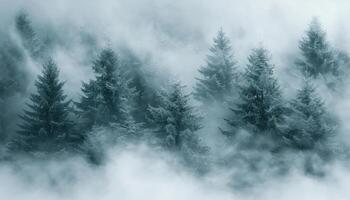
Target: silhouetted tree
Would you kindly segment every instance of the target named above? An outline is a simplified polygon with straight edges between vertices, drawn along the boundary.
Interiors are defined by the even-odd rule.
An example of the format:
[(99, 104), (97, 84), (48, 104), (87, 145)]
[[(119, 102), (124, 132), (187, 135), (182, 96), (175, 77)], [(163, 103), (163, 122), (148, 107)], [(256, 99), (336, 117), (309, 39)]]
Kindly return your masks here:
[(314, 89), (307, 80), (302, 89), (298, 93), (296, 97), (291, 103), (291, 107), (292, 111), (286, 121), (287, 123), (288, 129), (284, 131), (284, 134), (290, 144), (294, 147), (298, 149), (314, 149), (317, 145), (319, 146), (326, 143), (329, 138), (334, 134), (335, 126), (335, 121), (331, 118), (324, 105), (320, 97), (318, 97)]
[(39, 56), (40, 52), (40, 43), (36, 34), (31, 24), (31, 22), (28, 16), (25, 12), (22, 11), (16, 16), (15, 21), (16, 29), (21, 39), (23, 46), (29, 51), (30, 55), (36, 58)]
[(183, 93), (183, 87), (179, 84), (174, 84), (169, 92), (164, 92), (159, 95), (160, 100), (161, 104), (157, 107), (149, 106), (149, 118), (150, 122), (155, 128), (159, 139), (161, 144), (171, 149), (180, 150), (184, 148), (189, 148), (193, 150), (201, 151), (204, 149), (199, 145), (199, 141), (194, 132), (200, 129), (200, 117), (195, 113), (194, 108), (189, 105), (189, 96)]
[(0, 32), (0, 47), (1, 45), (0, 54), (0, 143), (5, 142), (8, 136), (13, 135), (13, 133), (17, 123), (17, 113), (20, 109), (18, 105), (16, 105), (21, 94), (25, 93), (28, 83), (28, 79), (27, 72), (25, 68), (25, 63), (23, 53), (19, 47), (13, 42), (9, 36), (5, 33)]
[(283, 116), (284, 108), (280, 89), (276, 79), (273, 77), (273, 66), (270, 61), (270, 57), (268, 51), (263, 48), (258, 48), (253, 50), (248, 59), (249, 63), (243, 77), (243, 82), (240, 86), (239, 95), (240, 99), (232, 109), (234, 115), (229, 119), (227, 120), (234, 129), (239, 128), (244, 128), (259, 132), (271, 131), (273, 132), (278, 128), (278, 124), (283, 121)]
[(108, 125), (111, 123), (121, 123), (129, 118), (129, 111), (128, 104), (133, 91), (128, 85), (129, 80), (128, 80), (120, 66), (117, 55), (109, 48), (103, 50), (93, 64), (93, 69), (96, 75), (95, 80), (91, 80), (88, 84), (84, 82), (82, 89), (83, 95), (80, 101), (76, 103), (77, 111), (87, 129), (91, 128), (94, 125), (100, 126), (101, 125)]
[(101, 110), (99, 110), (101, 102), (101, 96), (99, 95), (99, 91), (97, 85), (95, 81), (90, 80), (88, 84), (84, 82), (82, 84), (81, 92), (82, 90), (82, 95), (79, 102), (75, 102), (80, 121), (80, 130), (89, 130), (96, 124), (102, 124), (100, 114), (101, 116)]
[(123, 68), (125, 68), (127, 77), (129, 78), (129, 86), (134, 89), (133, 102), (131, 110), (131, 113), (135, 120), (136, 121), (142, 123), (147, 124), (146, 113), (147, 113), (148, 105), (154, 105), (156, 102), (155, 94), (156, 96), (156, 87), (154, 83), (154, 76), (151, 72), (147, 70), (147, 60), (142, 60), (136, 55), (128, 49), (123, 49), (121, 56), (121, 60)]
[(194, 94), (195, 98), (204, 103), (216, 101), (221, 102), (226, 101), (228, 96), (230, 96), (235, 85), (235, 78), (237, 78), (235, 71), (235, 63), (233, 60), (232, 50), (230, 42), (221, 28), (214, 39), (214, 44), (210, 49), (210, 53), (207, 57), (206, 65), (201, 67), (199, 70), (201, 77), (196, 79), (199, 81), (196, 83), (195, 90)]
[(326, 38), (326, 33), (322, 29), (320, 23), (315, 17), (310, 24), (308, 29), (306, 32), (306, 36), (301, 39), (299, 46), (302, 54), (302, 58), (297, 61), (298, 67), (299, 65), (303, 73), (307, 76), (316, 77), (320, 75), (332, 74), (333, 75), (338, 75), (338, 64), (334, 58), (334, 54)]
[(28, 104), (28, 109), (25, 110), (23, 115), (21, 115), (22, 122), (19, 126), (18, 137), (12, 142), (10, 146), (13, 150), (18, 151), (16, 150), (27, 152), (57, 152), (71, 147), (74, 142), (79, 139), (78, 136), (73, 133), (73, 123), (69, 117), (69, 109), (70, 100), (66, 101), (67, 97), (64, 93), (63, 89), (64, 83), (59, 80), (59, 71), (53, 60), (49, 60), (43, 67), (42, 75), (39, 75), (35, 84), (37, 91), (36, 93), (31, 95), (30, 98), (31, 103)]

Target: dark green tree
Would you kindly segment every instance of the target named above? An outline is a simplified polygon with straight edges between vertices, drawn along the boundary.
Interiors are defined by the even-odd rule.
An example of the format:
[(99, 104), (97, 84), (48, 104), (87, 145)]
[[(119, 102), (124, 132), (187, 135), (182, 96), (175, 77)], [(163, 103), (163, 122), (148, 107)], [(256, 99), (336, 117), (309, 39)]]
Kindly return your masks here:
[(20, 47), (17, 46), (16, 43), (11, 40), (10, 36), (6, 33), (0, 32), (0, 47), (1, 45), (0, 54), (0, 118), (0, 143), (5, 142), (8, 138), (8, 136), (14, 135), (15, 130), (18, 122), (17, 119), (18, 119), (17, 114), (20, 110), (19, 106), (17, 104), (18, 100), (21, 99), (27, 88), (28, 84), (28, 78), (26, 70), (23, 66), (25, 66), (25, 61), (23, 53)]
[(134, 89), (133, 102), (131, 113), (135, 120), (136, 121), (144, 124), (145, 126), (147, 123), (146, 115), (147, 115), (148, 106), (156, 104), (156, 91), (157, 85), (156, 87), (155, 81), (154, 74), (148, 70), (149, 66), (146, 66), (149, 64), (147, 60), (143, 60), (139, 57), (133, 52), (128, 49), (123, 49), (121, 55), (121, 60), (123, 68), (125, 68), (127, 76), (129, 80), (129, 86)]
[(307, 149), (309, 150), (326, 143), (330, 137), (334, 134), (335, 126), (335, 120), (331, 118), (330, 114), (326, 110), (324, 104), (321, 99), (316, 93), (314, 87), (307, 80), (303, 87), (297, 94), (296, 98), (291, 101), (291, 113), (287, 119), (286, 123), (288, 127), (284, 132), (284, 134), (289, 144), (294, 148), (303, 150)]
[(57, 152), (65, 149), (73, 144), (78, 138), (73, 132), (73, 123), (70, 119), (69, 114), (70, 112), (69, 101), (63, 90), (64, 82), (59, 81), (59, 71), (53, 60), (49, 60), (43, 67), (42, 75), (39, 75), (35, 84), (37, 92), (30, 96), (30, 102), (28, 105), (28, 109), (24, 110), (24, 114), (20, 116), (23, 122), (19, 126), (18, 136), (11, 145), (14, 150), (29, 152)]
[(190, 149), (194, 151), (202, 151), (205, 149), (199, 144), (199, 140), (195, 133), (196, 131), (200, 129), (200, 117), (195, 113), (194, 108), (190, 106), (189, 101), (189, 95), (184, 94), (183, 87), (179, 84), (174, 84), (169, 92), (164, 92), (159, 95), (160, 101), (161, 102), (159, 106), (155, 107), (149, 106), (149, 117), (150, 123), (156, 128), (157, 137), (162, 145), (172, 150), (177, 150)]
[(102, 124), (101, 117), (99, 117), (101, 113), (100, 112), (99, 107), (100, 109), (101, 100), (96, 82), (91, 80), (87, 83), (83, 82), (82, 85), (81, 92), (82, 90), (82, 95), (79, 102), (75, 102), (76, 107), (77, 109), (77, 113), (79, 116), (79, 125), (80, 125), (79, 129), (82, 130), (90, 130), (94, 125), (98, 124)]
[(260, 132), (270, 131), (274, 132), (278, 128), (278, 124), (282, 122), (284, 109), (281, 93), (277, 80), (273, 77), (273, 66), (270, 60), (270, 56), (267, 50), (263, 48), (258, 48), (253, 50), (251, 54), (248, 58), (249, 63), (243, 76), (243, 82), (240, 86), (239, 95), (240, 99), (232, 109), (233, 113), (233, 117), (227, 120), (232, 127), (239, 128), (251, 129)]
[(82, 89), (83, 94), (80, 101), (76, 103), (77, 111), (83, 122), (83, 125), (88, 129), (95, 125), (99, 126), (104, 125), (110, 125), (110, 123), (121, 123), (129, 118), (129, 106), (128, 102), (134, 90), (128, 87), (129, 80), (121, 68), (117, 55), (111, 49), (107, 48), (107, 49), (102, 50), (97, 59), (93, 63), (93, 69), (96, 75), (94, 80), (92, 80), (88, 83), (84, 83)]
[(194, 95), (196, 99), (204, 103), (208, 103), (215, 101), (222, 102), (226, 100), (229, 95), (231, 95), (233, 89), (235, 85), (235, 78), (237, 78), (235, 71), (235, 62), (233, 61), (233, 57), (231, 45), (229, 40), (224, 33), (221, 28), (214, 39), (214, 43), (210, 50), (210, 54), (207, 56), (206, 65), (201, 67), (199, 71), (201, 77), (196, 79), (198, 82), (196, 83)]
[(338, 64), (334, 57), (334, 53), (327, 40), (326, 39), (326, 33), (322, 29), (320, 24), (317, 18), (314, 18), (310, 24), (308, 29), (306, 32), (306, 36), (302, 38), (299, 44), (299, 48), (302, 56), (296, 63), (300, 68), (300, 69), (304, 75), (316, 78), (320, 75), (324, 75), (329, 74), (334, 75), (338, 75)]
[(40, 52), (40, 42), (33, 28), (30, 20), (27, 14), (23, 11), (17, 15), (15, 19), (15, 23), (16, 29), (21, 39), (23, 46), (29, 51), (30, 55), (36, 58), (39, 56)]
[(154, 102), (155, 92), (152, 88), (147, 85), (147, 79), (146, 81), (142, 74), (135, 74), (133, 77), (132, 81), (132, 85), (135, 89), (134, 102), (135, 107), (132, 111), (132, 113), (135, 119), (136, 120), (143, 123), (147, 121), (146, 116), (147, 111), (148, 109), (148, 105), (152, 104)]

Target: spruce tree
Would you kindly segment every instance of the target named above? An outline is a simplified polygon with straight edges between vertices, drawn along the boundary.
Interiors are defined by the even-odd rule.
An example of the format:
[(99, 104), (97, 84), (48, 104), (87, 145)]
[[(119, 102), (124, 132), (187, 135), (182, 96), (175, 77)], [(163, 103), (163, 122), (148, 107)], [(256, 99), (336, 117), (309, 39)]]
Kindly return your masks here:
[(178, 150), (191, 149), (192, 151), (199, 152), (203, 151), (205, 149), (199, 144), (199, 140), (195, 134), (196, 131), (200, 129), (200, 117), (195, 113), (194, 108), (190, 106), (189, 101), (189, 95), (184, 94), (183, 87), (179, 84), (174, 84), (169, 92), (164, 92), (159, 95), (160, 101), (161, 102), (159, 106), (155, 107), (149, 106), (149, 117), (150, 123), (156, 128), (157, 137), (160, 141), (161, 145), (165, 146), (171, 150)]
[(40, 43), (36, 34), (33, 28), (30, 20), (28, 16), (25, 12), (22, 11), (17, 15), (15, 19), (15, 23), (16, 29), (21, 39), (23, 46), (29, 51), (30, 55), (36, 58), (39, 56), (40, 52)]
[(15, 129), (18, 122), (17, 120), (18, 118), (19, 107), (16, 103), (20, 99), (21, 99), (27, 88), (28, 84), (28, 78), (25, 67), (25, 61), (23, 53), (20, 47), (17, 46), (15, 42), (12, 41), (9, 35), (4, 33), (0, 32), (0, 47), (1, 45), (0, 54), (0, 118), (0, 143), (5, 141), (8, 136), (14, 135)]
[(147, 121), (146, 116), (147, 110), (149, 105), (154, 101), (152, 97), (156, 97), (154, 95), (154, 91), (148, 86), (146, 81), (144, 77), (140, 74), (135, 74), (132, 81), (132, 85), (135, 89), (134, 104), (135, 106), (132, 113), (135, 119), (139, 122), (145, 122)]
[(93, 69), (96, 75), (94, 80), (92, 80), (88, 83), (84, 83), (82, 89), (83, 95), (80, 101), (76, 103), (77, 111), (78, 115), (82, 118), (83, 124), (85, 124), (87, 129), (89, 129), (94, 125), (100, 126), (103, 125), (109, 125), (112, 123), (122, 123), (129, 118), (129, 109), (128, 101), (133, 92), (128, 86), (129, 81), (121, 68), (117, 55), (111, 49), (107, 48), (107, 49), (102, 50), (97, 59), (93, 63)]
[(18, 136), (11, 146), (16, 150), (28, 152), (57, 152), (70, 146), (76, 139), (72, 132), (73, 124), (69, 117), (70, 108), (69, 107), (70, 102), (64, 93), (63, 89), (64, 83), (59, 80), (59, 71), (53, 60), (50, 60), (43, 65), (42, 75), (39, 75), (35, 84), (37, 92), (30, 96), (30, 102), (28, 105), (28, 109), (24, 110), (24, 114), (20, 116), (23, 122), (19, 126)]
[(316, 78), (320, 75), (324, 75), (329, 74), (334, 75), (338, 75), (338, 65), (334, 57), (334, 53), (326, 39), (326, 33), (322, 29), (320, 24), (317, 18), (314, 18), (310, 24), (308, 29), (306, 32), (306, 36), (302, 38), (299, 44), (299, 48), (302, 56), (301, 59), (297, 60), (297, 64), (304, 75)]
[(233, 117), (227, 120), (232, 127), (237, 128), (248, 128), (259, 132), (270, 131), (274, 132), (278, 128), (278, 124), (282, 121), (283, 117), (282, 116), (284, 111), (280, 88), (276, 80), (273, 75), (273, 66), (271, 63), (269, 54), (267, 50), (263, 48), (258, 48), (253, 50), (248, 59), (249, 63), (243, 76), (244, 82), (240, 85), (239, 96), (239, 100), (232, 109), (233, 113)]
[(99, 120), (103, 120), (99, 116), (101, 113), (99, 104), (101, 103), (97, 85), (95, 81), (90, 80), (88, 83), (83, 82), (82, 85), (81, 92), (82, 90), (82, 95), (79, 102), (75, 102), (80, 121), (80, 125), (79, 129), (82, 130), (89, 130), (96, 124), (101, 124), (103, 123)]
[(316, 93), (315, 88), (307, 80), (303, 87), (297, 94), (296, 98), (291, 101), (291, 113), (287, 119), (286, 123), (288, 127), (284, 134), (288, 142), (292, 147), (303, 150), (306, 149), (314, 149), (318, 145), (326, 144), (325, 143), (333, 134), (335, 126), (334, 120), (330, 116), (325, 107), (321, 99)]
[(235, 77), (235, 63), (233, 60), (233, 56), (230, 41), (222, 30), (221, 28), (214, 39), (214, 43), (210, 50), (210, 54), (207, 56), (206, 65), (201, 67), (199, 71), (201, 77), (197, 79), (198, 81), (195, 87), (194, 95), (196, 99), (204, 103), (209, 103), (215, 101), (222, 102), (227, 100), (228, 95), (230, 95), (234, 87), (235, 83), (234, 81)]
[(128, 78), (130, 83), (130, 87), (134, 89), (133, 102), (131, 113), (134, 118), (136, 122), (147, 124), (147, 120), (146, 114), (147, 116), (148, 105), (154, 105), (156, 100), (155, 98), (156, 92), (154, 80), (154, 75), (146, 67), (148, 61), (142, 60), (129, 49), (123, 49), (121, 57), (122, 66), (126, 69)]

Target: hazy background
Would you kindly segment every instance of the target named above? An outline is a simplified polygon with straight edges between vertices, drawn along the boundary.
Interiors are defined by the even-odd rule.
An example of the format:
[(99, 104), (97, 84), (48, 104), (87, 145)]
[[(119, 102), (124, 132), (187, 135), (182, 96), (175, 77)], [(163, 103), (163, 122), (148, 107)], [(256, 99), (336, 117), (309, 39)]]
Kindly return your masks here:
[(0, 16), (3, 29), (9, 28), (9, 24), (13, 23), (13, 18), (19, 10), (24, 9), (29, 13), (33, 21), (33, 25), (38, 28), (48, 28), (58, 37), (65, 40), (68, 52), (59, 52), (63, 49), (56, 49), (57, 56), (72, 67), (60, 65), (68, 70), (61, 71), (69, 80), (67, 84), (71, 84), (77, 78), (84, 78), (68, 72), (75, 70), (84, 74), (89, 73), (75, 65), (81, 61), (82, 50), (78, 46), (84, 41), (79, 33), (83, 32), (95, 39), (95, 43), (100, 46), (111, 44), (115, 46), (126, 45), (141, 55), (151, 57), (153, 62), (161, 69), (168, 71), (188, 85), (192, 87), (198, 66), (204, 63), (205, 55), (218, 29), (222, 27), (231, 39), (235, 56), (240, 66), (244, 66), (247, 56), (252, 48), (262, 44), (271, 51), (277, 67), (277, 71), (294, 62), (293, 56), (298, 53), (298, 42), (313, 17), (317, 16), (327, 32), (329, 41), (335, 46), (346, 51), (349, 47), (349, 28), (348, 23), (350, 2), (341, 0), (332, 1), (321, 0), (297, 1), (257, 0), (237, 1), (219, 0), (215, 1), (203, 0), (180, 0), (176, 1), (164, 0), (140, 0), (102, 0), (98, 2), (89, 2), (78, 0), (72, 2), (68, 0), (38, 1), (40, 0), (12, 1), (1, 0)]
[[(92, 77), (90, 62), (101, 47), (111, 46), (117, 49), (129, 48), (141, 58), (148, 61), (149, 69), (156, 70), (156, 74), (171, 80), (181, 80), (191, 92), (199, 66), (205, 63), (205, 56), (218, 29), (222, 27), (231, 40), (235, 57), (241, 70), (245, 67), (246, 59), (252, 48), (263, 45), (270, 50), (283, 91), (287, 97), (293, 95), (298, 86), (294, 73), (291, 69), (298, 54), (298, 43), (313, 16), (317, 16), (327, 33), (327, 38), (334, 47), (350, 52), (350, 26), (348, 20), (350, 16), (350, 2), (345, 0), (247, 0), (243, 1), (231, 0), (104, 0), (98, 1), (68, 0), (0, 0), (0, 32), (9, 32), (12, 38), (16, 39), (14, 27), (14, 16), (21, 10), (27, 11), (40, 38), (54, 37), (56, 42), (51, 51), (60, 68), (62, 77), (66, 82), (65, 90), (75, 99), (83, 81)], [(23, 161), (16, 166), (0, 166), (0, 197), (6, 199), (46, 200), (57, 199), (103, 199), (123, 199), (127, 200), (140, 199), (168, 200), (191, 199), (296, 199), (347, 199), (350, 194), (348, 190), (350, 172), (339, 164), (335, 164), (329, 167), (329, 176), (321, 179), (307, 176), (298, 170), (283, 178), (273, 178), (269, 181), (245, 191), (232, 190), (226, 183), (231, 181), (228, 174), (219, 170), (203, 178), (196, 177), (178, 165), (166, 155), (159, 156), (145, 147), (131, 147), (125, 150), (113, 149), (110, 153), (110, 159), (105, 166), (97, 169), (79, 158), (41, 163), (34, 163), (30, 161)], [(346, 88), (341, 95), (322, 93), (330, 109), (336, 112), (341, 122), (341, 138), (350, 141), (348, 125), (350, 104), (348, 100), (350, 90)], [(35, 77), (42, 67), (28, 57), (24, 69), (30, 72), (30, 88)], [(219, 136), (205, 129), (208, 144)]]

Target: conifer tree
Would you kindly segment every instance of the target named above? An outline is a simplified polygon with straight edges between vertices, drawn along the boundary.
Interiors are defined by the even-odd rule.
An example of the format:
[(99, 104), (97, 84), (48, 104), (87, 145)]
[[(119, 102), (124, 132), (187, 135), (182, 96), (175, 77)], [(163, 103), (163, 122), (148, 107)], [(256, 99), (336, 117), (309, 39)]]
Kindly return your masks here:
[(235, 70), (235, 62), (233, 61), (233, 57), (231, 45), (229, 40), (221, 28), (214, 39), (214, 43), (210, 50), (210, 54), (207, 56), (206, 65), (201, 67), (199, 71), (201, 77), (197, 79), (198, 81), (195, 87), (194, 95), (196, 99), (204, 103), (207, 103), (215, 101), (222, 102), (227, 100), (228, 95), (230, 95), (234, 87), (235, 83), (234, 81), (236, 77)]
[(332, 120), (323, 103), (320, 97), (317, 96), (315, 89), (307, 80), (302, 89), (298, 92), (296, 97), (291, 103), (291, 113), (286, 121), (288, 128), (285, 132), (285, 136), (290, 144), (295, 148), (303, 150), (304, 149), (312, 149), (319, 145), (324, 144), (333, 134), (335, 126), (334, 120)]
[(234, 114), (232, 118), (227, 120), (232, 127), (237, 128), (245, 128), (252, 129), (259, 132), (272, 131), (272, 132), (278, 128), (278, 124), (283, 119), (282, 115), (284, 110), (281, 94), (277, 81), (273, 75), (273, 66), (271, 63), (269, 54), (267, 50), (261, 47), (253, 50), (251, 54), (248, 58), (249, 63), (243, 76), (244, 81), (240, 86), (239, 95), (240, 99), (232, 110)]
[(128, 49), (123, 49), (122, 54), (123, 52), (121, 59), (123, 67), (126, 69), (130, 84), (129, 86), (134, 89), (133, 102), (131, 113), (135, 120), (136, 121), (145, 125), (148, 123), (146, 117), (148, 110), (148, 105), (154, 105), (156, 100), (155, 98), (156, 92), (154, 81), (154, 76), (151, 72), (146, 69), (147, 61), (143, 61), (136, 55)]
[(103, 120), (99, 116), (101, 113), (99, 104), (101, 103), (99, 92), (97, 85), (95, 81), (90, 80), (88, 83), (83, 82), (82, 85), (81, 92), (82, 90), (82, 95), (80, 99), (80, 102), (75, 102), (76, 107), (78, 111), (77, 112), (80, 118), (80, 125), (79, 129), (82, 130), (89, 130), (96, 124), (101, 124), (103, 123), (99, 120)]
[(122, 123), (129, 118), (129, 114), (128, 101), (133, 92), (133, 90), (127, 86), (129, 81), (121, 68), (117, 55), (111, 49), (107, 48), (107, 49), (102, 50), (97, 59), (93, 63), (93, 69), (96, 75), (95, 80), (91, 80), (88, 84), (84, 82), (82, 89), (83, 95), (80, 101), (76, 103), (77, 111), (79, 115), (88, 129), (95, 125), (99, 126), (104, 125), (108, 125), (111, 123)]
[(24, 114), (20, 116), (23, 122), (19, 126), (18, 136), (11, 146), (16, 150), (28, 152), (57, 152), (64, 149), (72, 144), (75, 140), (79, 139), (72, 133), (73, 123), (69, 117), (69, 106), (70, 102), (64, 93), (63, 89), (64, 83), (59, 80), (59, 71), (53, 60), (50, 60), (43, 65), (42, 75), (39, 75), (35, 84), (37, 92), (30, 96), (30, 102), (28, 105), (28, 109), (24, 110)]
[(307, 76), (314, 77), (314, 78), (320, 75), (324, 75), (329, 74), (334, 75), (338, 75), (338, 65), (334, 57), (334, 54), (326, 38), (326, 33), (322, 29), (320, 24), (317, 18), (314, 18), (310, 24), (308, 29), (306, 32), (306, 36), (302, 38), (299, 44), (299, 48), (301, 51), (302, 58), (298, 60), (296, 64), (299, 66), (303, 74)]
[(184, 94), (183, 87), (179, 84), (174, 84), (169, 92), (164, 92), (159, 96), (161, 104), (157, 107), (149, 106), (149, 118), (150, 122), (155, 128), (157, 133), (157, 137), (160, 141), (161, 145), (165, 146), (172, 150), (182, 150), (185, 148), (190, 149), (194, 151), (200, 152), (204, 150), (194, 132), (200, 129), (200, 117), (195, 113), (194, 108), (189, 105), (189, 95)]
[(7, 137), (12, 135), (15, 130), (17, 123), (17, 114), (20, 109), (15, 104), (18, 98), (22, 98), (21, 95), (26, 91), (28, 84), (28, 77), (24, 68), (25, 62), (23, 54), (20, 48), (13, 42), (8, 34), (2, 33), (0, 31), (0, 47), (1, 45), (0, 54), (0, 117), (0, 143), (6, 140)]
[(16, 29), (22, 41), (23, 46), (29, 51), (30, 55), (36, 58), (39, 56), (40, 52), (40, 43), (36, 34), (33, 28), (30, 20), (28, 16), (25, 12), (22, 11), (17, 15), (15, 19), (15, 23)]
[(147, 122), (146, 115), (148, 107), (152, 102), (153, 101), (152, 97), (155, 97), (154, 92), (147, 84), (147, 83), (144, 77), (140, 74), (135, 74), (132, 81), (132, 86), (134, 86), (135, 90), (134, 102), (135, 106), (135, 107), (132, 112), (135, 119), (136, 120), (140, 122)]

